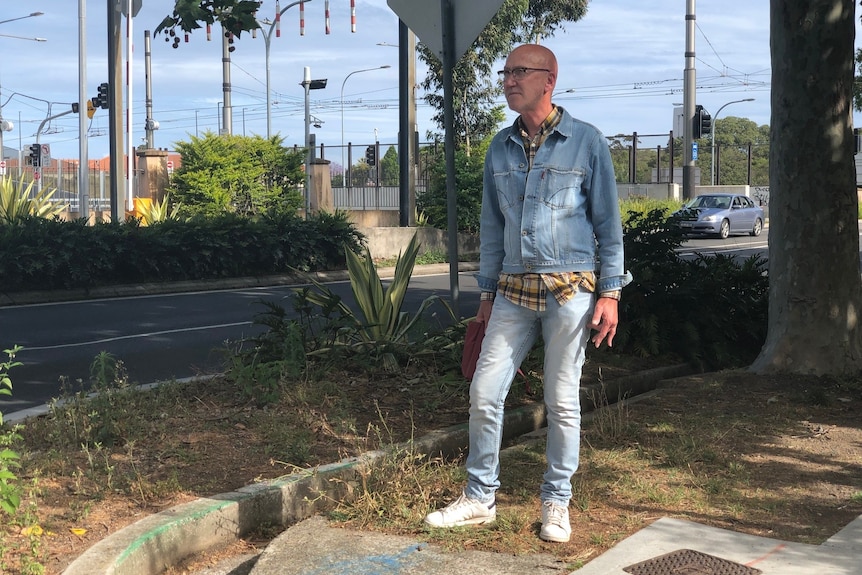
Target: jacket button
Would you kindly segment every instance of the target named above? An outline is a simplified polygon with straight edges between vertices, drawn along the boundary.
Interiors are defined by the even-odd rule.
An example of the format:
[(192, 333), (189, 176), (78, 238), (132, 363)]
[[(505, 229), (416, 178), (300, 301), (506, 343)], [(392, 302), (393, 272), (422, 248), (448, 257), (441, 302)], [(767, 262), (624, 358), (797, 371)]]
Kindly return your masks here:
[(526, 236), (528, 235), (528, 231), (527, 230), (523, 230), (522, 232), (522, 236)]

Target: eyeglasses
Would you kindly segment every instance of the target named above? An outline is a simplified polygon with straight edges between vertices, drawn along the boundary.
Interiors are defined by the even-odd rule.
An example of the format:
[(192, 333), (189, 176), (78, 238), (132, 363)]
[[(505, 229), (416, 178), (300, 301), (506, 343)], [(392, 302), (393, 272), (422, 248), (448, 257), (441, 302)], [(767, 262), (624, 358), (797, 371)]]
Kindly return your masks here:
[(500, 79), (502, 80), (506, 80), (510, 77), (517, 81), (524, 79), (528, 73), (534, 71), (551, 72), (551, 70), (547, 69), (524, 67), (516, 67), (509, 69), (504, 69), (497, 72)]

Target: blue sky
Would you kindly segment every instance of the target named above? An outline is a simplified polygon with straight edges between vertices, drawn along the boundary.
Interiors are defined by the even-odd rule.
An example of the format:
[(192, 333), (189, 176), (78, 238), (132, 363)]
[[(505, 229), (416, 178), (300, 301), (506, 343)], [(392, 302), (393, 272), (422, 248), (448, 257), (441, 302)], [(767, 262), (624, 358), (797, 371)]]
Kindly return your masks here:
[[(311, 92), (310, 113), (323, 126), (315, 130), (318, 142), (337, 147), (343, 141), (365, 146), (377, 137), (383, 145), (396, 142), (398, 125), (397, 19), (384, 0), (356, 0), (356, 33), (350, 32), (350, 0), (330, 0), (330, 35), (325, 35), (324, 0), (312, 0), (305, 5), (305, 35), (299, 36), (299, 6), (289, 9), (282, 18), (281, 37), (271, 37), (270, 52), (273, 133), (280, 134), (288, 145), (303, 145), (304, 131), (303, 67), (308, 66), (314, 79), (327, 78), (327, 88)], [(609, 135), (637, 132), (643, 136), (643, 146), (663, 145), (671, 128), (673, 104), (682, 102), (685, 37), (685, 2), (678, 0), (593, 0), (585, 18), (568, 26), (544, 43), (556, 52), (560, 65), (557, 102)], [(0, 21), (40, 11), (45, 15), (0, 24), (0, 34), (47, 38), (46, 43), (0, 36), (0, 101), (3, 117), (16, 125), (4, 135), (5, 145), (25, 148), (35, 140), (36, 128), (45, 117), (65, 111), (78, 97), (78, 0), (31, 0), (24, 4), (4, 0)], [(727, 102), (752, 97), (754, 101), (730, 105), (720, 114), (746, 117), (760, 125), (770, 122), (769, 2), (765, 0), (707, 0), (697, 3), (697, 102), (714, 112)], [(161, 35), (152, 38), (153, 117), (161, 124), (155, 135), (155, 147), (173, 149), (175, 142), (219, 128), (222, 87), (221, 41), (217, 29), (209, 43), (202, 29), (175, 50)], [(266, 135), (265, 43), (262, 37), (242, 36), (231, 56), (233, 134)], [(142, 0), (143, 7), (132, 22), (133, 141), (136, 145), (144, 142), (145, 97), (144, 30), (153, 30), (174, 5), (174, 0)], [(94, 96), (98, 83), (107, 80), (106, 0), (86, 0), (87, 95)], [(40, 140), (51, 145), (53, 157), (78, 157), (78, 119), (72, 113), (49, 123)], [(108, 116), (100, 109), (89, 125), (88, 151), (92, 160), (108, 153)], [(431, 111), (420, 99), (418, 118), (420, 136), (437, 128), (430, 121)], [(276, 1), (265, 0), (261, 14), (273, 17)], [(391, 68), (351, 74), (358, 70), (386, 65)], [(421, 62), (416, 75), (425, 77)]]

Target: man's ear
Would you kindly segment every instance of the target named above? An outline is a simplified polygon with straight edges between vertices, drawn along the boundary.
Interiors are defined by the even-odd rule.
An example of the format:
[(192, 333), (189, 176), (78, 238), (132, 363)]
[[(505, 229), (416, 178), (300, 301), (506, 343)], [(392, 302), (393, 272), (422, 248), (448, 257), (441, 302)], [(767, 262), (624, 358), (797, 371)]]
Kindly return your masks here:
[(546, 81), (545, 90), (547, 92), (553, 93), (555, 87), (556, 81), (556, 76), (553, 72), (549, 72), (546, 77)]

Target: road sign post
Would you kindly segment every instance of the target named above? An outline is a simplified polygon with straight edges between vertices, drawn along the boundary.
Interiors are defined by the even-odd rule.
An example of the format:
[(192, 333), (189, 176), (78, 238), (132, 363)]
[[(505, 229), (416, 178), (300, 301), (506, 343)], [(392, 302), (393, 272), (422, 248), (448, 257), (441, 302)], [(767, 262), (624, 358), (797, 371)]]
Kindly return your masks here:
[(444, 105), (445, 157), (447, 189), (447, 216), (450, 269), (451, 304), (455, 314), (459, 315), (458, 257), (457, 248), (457, 210), (455, 184), (454, 108), (453, 103), (453, 70), (457, 61), (469, 48), (500, 8), (504, 0), (431, 0), (423, 2), (412, 0), (387, 0), (388, 5), (422, 42), (432, 50), (442, 62)]

